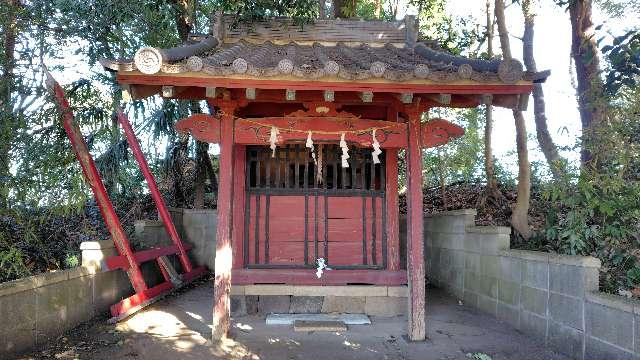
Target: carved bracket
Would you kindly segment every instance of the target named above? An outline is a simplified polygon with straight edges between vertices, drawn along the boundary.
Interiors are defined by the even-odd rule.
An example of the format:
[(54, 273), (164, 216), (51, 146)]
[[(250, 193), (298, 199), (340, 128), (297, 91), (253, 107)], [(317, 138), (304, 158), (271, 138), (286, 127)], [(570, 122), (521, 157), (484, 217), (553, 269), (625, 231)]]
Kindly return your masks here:
[(435, 118), (421, 125), (421, 143), (423, 148), (430, 148), (444, 145), (451, 140), (462, 136), (465, 132), (463, 128), (443, 119)]

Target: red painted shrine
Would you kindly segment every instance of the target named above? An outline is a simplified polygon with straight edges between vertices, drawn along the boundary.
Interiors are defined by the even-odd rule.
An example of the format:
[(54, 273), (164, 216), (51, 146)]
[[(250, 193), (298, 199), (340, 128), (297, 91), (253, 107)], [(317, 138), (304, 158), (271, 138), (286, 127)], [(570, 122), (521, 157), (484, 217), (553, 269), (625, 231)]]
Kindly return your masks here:
[[(138, 99), (157, 94), (167, 98), (206, 100), (213, 113), (194, 115), (179, 122), (175, 127), (202, 141), (220, 144), (220, 171), (218, 193), (218, 225), (216, 238), (214, 336), (226, 335), (229, 321), (229, 295), (231, 286), (249, 284), (336, 285), (361, 284), (392, 285), (409, 284), (408, 333), (412, 340), (425, 339), (425, 286), (422, 199), (422, 149), (438, 146), (463, 135), (463, 129), (442, 119), (429, 119), (428, 110), (434, 107), (475, 107), (483, 103), (515, 109), (525, 107), (534, 82), (544, 81), (547, 73), (527, 73), (516, 60), (477, 60), (454, 56), (417, 39), (415, 19), (393, 22), (346, 20), (320, 20), (300, 28), (285, 18), (246, 26), (231, 27), (232, 19), (218, 16), (208, 36), (194, 36), (190, 44), (172, 49), (142, 48), (133, 61), (102, 61), (105, 68), (117, 72), (118, 81), (129, 96)], [(398, 157), (405, 159), (408, 203), (406, 249), (400, 247), (398, 197)], [(317, 260), (322, 258), (331, 269), (316, 277)], [(401, 253), (406, 255), (406, 263), (401, 263)]]

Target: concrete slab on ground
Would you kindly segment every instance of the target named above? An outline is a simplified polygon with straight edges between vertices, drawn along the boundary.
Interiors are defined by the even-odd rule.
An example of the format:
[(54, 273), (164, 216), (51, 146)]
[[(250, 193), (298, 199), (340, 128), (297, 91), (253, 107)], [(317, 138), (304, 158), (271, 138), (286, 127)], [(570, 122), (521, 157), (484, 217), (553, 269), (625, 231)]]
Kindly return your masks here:
[(545, 346), (518, 332), (511, 326), (467, 307), (458, 305), (458, 300), (436, 289), (427, 289), (427, 342), (411, 343), (404, 339), (407, 321), (405, 317), (382, 318), (372, 317), (372, 326), (349, 326), (348, 332), (295, 332), (291, 326), (265, 325), (265, 318), (255, 315), (232, 318), (232, 339), (213, 346), (210, 341), (213, 294), (212, 280), (197, 287), (182, 291), (157, 303), (116, 326), (106, 324), (106, 317), (81, 326), (63, 337), (52, 341), (23, 359), (94, 359), (98, 360), (151, 359), (155, 360), (233, 359), (270, 360), (321, 359), (340, 360), (344, 359), (441, 360), (469, 360), (468, 354), (487, 354), (494, 360), (518, 359), (537, 360), (569, 360), (565, 356), (549, 351)]
[(266, 325), (289, 325), (294, 324), (295, 321), (340, 321), (347, 325), (370, 325), (371, 321), (367, 315), (361, 314), (269, 314), (266, 318)]

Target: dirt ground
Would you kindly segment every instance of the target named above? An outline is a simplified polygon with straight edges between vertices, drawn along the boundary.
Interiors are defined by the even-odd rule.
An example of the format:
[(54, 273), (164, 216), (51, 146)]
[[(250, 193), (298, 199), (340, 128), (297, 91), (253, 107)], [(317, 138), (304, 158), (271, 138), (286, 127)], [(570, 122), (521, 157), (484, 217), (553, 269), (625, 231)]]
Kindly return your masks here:
[(304, 359), (324, 359), (329, 360), (352, 359), (468, 359), (526, 359), (530, 360), (569, 359), (546, 349), (507, 325), (467, 307), (437, 289), (428, 289), (427, 315), (428, 341), (420, 343), (412, 343), (405, 340), (406, 317), (372, 318), (374, 324), (366, 326), (351, 326), (345, 333), (297, 333), (289, 326), (266, 326), (262, 316), (247, 316), (233, 319), (233, 339), (214, 346), (209, 341), (211, 335), (212, 285), (210, 281), (171, 296), (117, 325), (109, 325), (103, 317), (81, 326), (35, 352), (19, 359), (103, 359), (107, 360), (130, 359), (279, 359), (291, 360)]

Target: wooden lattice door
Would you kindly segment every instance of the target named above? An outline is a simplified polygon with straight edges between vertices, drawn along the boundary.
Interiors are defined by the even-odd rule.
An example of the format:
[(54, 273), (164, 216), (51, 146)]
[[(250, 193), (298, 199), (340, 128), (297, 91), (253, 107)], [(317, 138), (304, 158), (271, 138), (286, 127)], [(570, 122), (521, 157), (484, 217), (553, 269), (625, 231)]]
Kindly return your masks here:
[(263, 146), (247, 147), (247, 173), (244, 236), (244, 262), (246, 268), (315, 268), (317, 258), (324, 258), (333, 269), (383, 269), (387, 266), (385, 195), (385, 173), (384, 154), (380, 155), (381, 164), (372, 164), (371, 149), (350, 148), (349, 168), (341, 167), (341, 149), (335, 144), (315, 145), (317, 166), (310, 151), (300, 143), (278, 147), (274, 158), (270, 148)]

